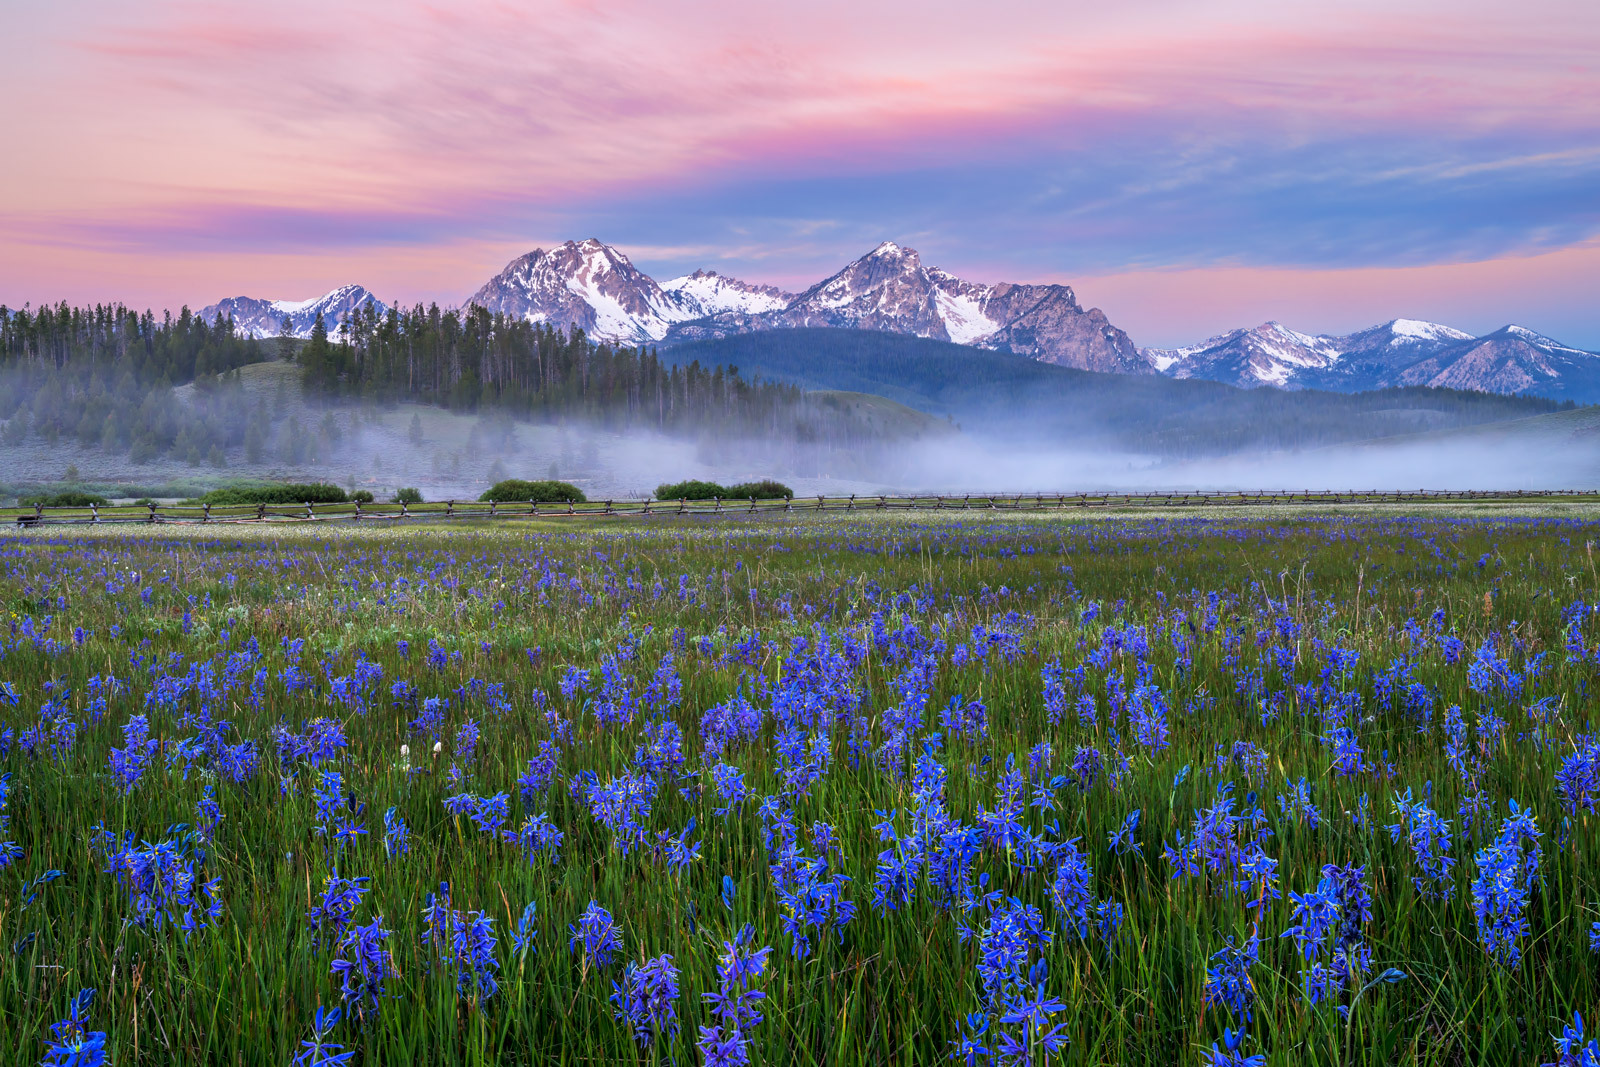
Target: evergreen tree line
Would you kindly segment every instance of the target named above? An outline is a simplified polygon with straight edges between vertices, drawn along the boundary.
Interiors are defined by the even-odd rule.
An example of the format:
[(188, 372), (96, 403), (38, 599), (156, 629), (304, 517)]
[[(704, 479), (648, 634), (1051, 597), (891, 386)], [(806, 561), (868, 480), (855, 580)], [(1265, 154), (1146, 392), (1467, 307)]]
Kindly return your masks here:
[[(235, 392), (222, 387), (228, 372), (270, 356), (260, 342), (235, 334), (231, 321), (220, 318), (208, 324), (185, 308), (176, 316), (168, 312), (159, 320), (149, 311), (140, 313), (121, 305), (73, 307), (64, 302), (30, 311), (0, 307), (0, 419), (5, 419), (0, 441), (16, 446), (34, 435), (48, 444), (71, 438), (86, 446), (129, 452), (136, 461), (170, 454), (196, 462), (205, 459), (221, 465), (226, 449), (243, 444), (249, 411)], [(187, 404), (173, 393), (173, 385), (194, 382), (193, 398)]]
[(564, 330), (472, 306), (461, 311), (441, 311), (438, 306), (390, 309), (382, 316), (368, 303), (338, 326), (336, 336), (319, 320), (297, 354), (308, 388), (320, 394), (379, 402), (418, 401), (465, 412), (494, 410), (530, 420), (579, 419), (610, 429), (651, 429), (679, 435), (789, 437), (847, 448), (882, 436), (852, 413), (817, 401), (796, 385), (746, 380), (734, 366), (668, 365), (650, 348), (594, 343), (577, 327)]
[(332, 415), (303, 420), (229, 386), (235, 370), (253, 363), (285, 358), (299, 362), (307, 397), (331, 404), (418, 402), (502, 419), (575, 420), (615, 430), (652, 429), (679, 436), (786, 438), (843, 450), (884, 439), (885, 429), (792, 385), (746, 381), (734, 367), (668, 366), (652, 350), (594, 343), (578, 328), (566, 331), (491, 314), (481, 308), (442, 312), (436, 305), (377, 316), (370, 305), (332, 332), (319, 318), (308, 341), (258, 340), (236, 333), (231, 319), (204, 320), (187, 309), (160, 317), (118, 305), (74, 307), (64, 302), (31, 310), (0, 309), (0, 443), (75, 440), (85, 446), (131, 453), (136, 462), (161, 457), (223, 465), (231, 449), (249, 461), (313, 462), (338, 444), (341, 425)]

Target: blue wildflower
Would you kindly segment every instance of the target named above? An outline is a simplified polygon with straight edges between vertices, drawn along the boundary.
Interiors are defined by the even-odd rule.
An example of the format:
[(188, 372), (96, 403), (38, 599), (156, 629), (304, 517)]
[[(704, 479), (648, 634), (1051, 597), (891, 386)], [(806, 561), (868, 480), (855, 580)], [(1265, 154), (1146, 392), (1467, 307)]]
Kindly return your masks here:
[(51, 1035), (47, 1040), (45, 1057), (40, 1062), (40, 1067), (101, 1067), (109, 1062), (106, 1048), (107, 1033), (88, 1030), (90, 1007), (96, 994), (93, 988), (79, 990), (70, 1003), (67, 1017), (51, 1024)]
[(679, 995), (678, 972), (669, 953), (638, 964), (629, 963), (621, 984), (613, 983), (613, 992), (610, 998), (617, 1018), (628, 1023), (641, 1047), (648, 1047), (661, 1037), (671, 1040), (677, 1036), (680, 1026), (676, 1012), (676, 1001)]

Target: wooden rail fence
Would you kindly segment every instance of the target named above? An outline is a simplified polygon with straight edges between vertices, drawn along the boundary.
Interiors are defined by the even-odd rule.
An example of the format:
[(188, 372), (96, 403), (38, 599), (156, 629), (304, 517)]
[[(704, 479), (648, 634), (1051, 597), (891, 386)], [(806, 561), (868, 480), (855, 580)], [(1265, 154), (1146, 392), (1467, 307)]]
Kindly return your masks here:
[(448, 501), (422, 504), (387, 503), (203, 505), (142, 504), (75, 507), (28, 506), (0, 510), (0, 523), (13, 516), (16, 525), (27, 528), (52, 525), (261, 523), (270, 522), (373, 522), (641, 516), (726, 515), (823, 512), (916, 511), (1062, 511), (1099, 508), (1175, 508), (1209, 506), (1309, 506), (1339, 504), (1423, 504), (1462, 502), (1600, 499), (1600, 490), (1422, 490), (1402, 491), (1296, 491), (982, 494), (911, 496), (864, 495), (799, 497), (786, 499), (639, 500), (621, 499), (572, 503)]

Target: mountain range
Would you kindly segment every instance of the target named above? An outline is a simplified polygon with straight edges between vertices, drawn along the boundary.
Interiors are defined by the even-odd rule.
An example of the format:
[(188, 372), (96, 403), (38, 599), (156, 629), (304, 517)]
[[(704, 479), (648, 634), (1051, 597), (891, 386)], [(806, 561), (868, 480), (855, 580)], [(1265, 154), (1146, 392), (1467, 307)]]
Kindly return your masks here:
[[(880, 331), (1010, 353), (1058, 366), (1119, 374), (1204, 379), (1247, 388), (1315, 389), (1344, 392), (1417, 385), (1501, 393), (1528, 393), (1581, 401), (1600, 400), (1600, 357), (1513, 324), (1483, 337), (1435, 323), (1402, 318), (1347, 335), (1307, 335), (1272, 321), (1177, 349), (1139, 348), (1097, 308), (1083, 308), (1070, 286), (1055, 284), (976, 283), (923, 263), (917, 251), (887, 242), (798, 294), (704, 270), (660, 283), (636, 268), (623, 252), (594, 238), (530, 252), (512, 261), (464, 303), (563, 329), (576, 326), (598, 342), (662, 347), (777, 330), (822, 328)], [(237, 297), (201, 309), (202, 317), (231, 316), (238, 331), (257, 337), (278, 335), (287, 319), (292, 336), (306, 337), (320, 313), (331, 332), (356, 309), (369, 302), (381, 317), (388, 307), (361, 286), (350, 285), (313, 300), (293, 302)]]
[[(302, 338), (309, 337), (318, 316), (322, 317), (329, 332), (336, 334), (338, 325), (364, 304), (373, 304), (380, 315), (386, 313), (387, 306), (361, 285), (344, 285), (318, 298), (300, 301), (267, 300), (241, 296), (226, 299), (202, 309), (199, 316), (209, 322), (220, 315), (233, 321), (236, 333), (256, 338), (286, 335)], [(282, 329), (285, 322), (289, 324), (288, 330)]]

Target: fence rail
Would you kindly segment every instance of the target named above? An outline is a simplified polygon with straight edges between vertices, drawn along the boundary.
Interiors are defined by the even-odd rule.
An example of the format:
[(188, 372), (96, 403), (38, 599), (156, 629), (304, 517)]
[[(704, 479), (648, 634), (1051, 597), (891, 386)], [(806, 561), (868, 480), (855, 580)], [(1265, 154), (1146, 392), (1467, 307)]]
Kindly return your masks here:
[(142, 504), (75, 507), (27, 506), (0, 510), (0, 524), (9, 519), (21, 527), (60, 525), (438, 521), (547, 518), (662, 517), (689, 515), (736, 515), (815, 512), (932, 511), (1066, 511), (1084, 509), (1168, 507), (1417, 503), (1600, 499), (1600, 490), (1277, 491), (1239, 492), (1040, 493), (903, 496), (867, 495), (798, 497), (787, 499), (638, 500), (628, 499), (567, 503), (449, 501), (419, 504), (386, 503), (205, 505)]

